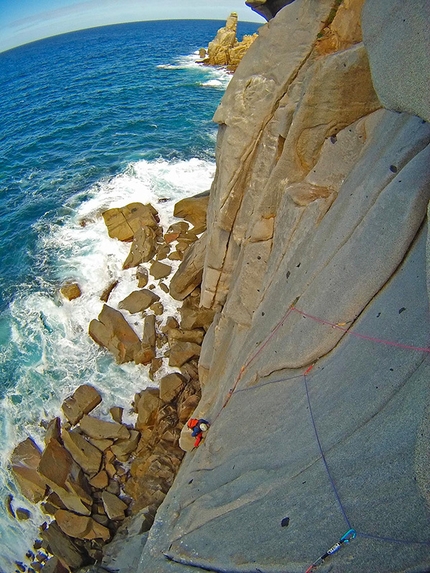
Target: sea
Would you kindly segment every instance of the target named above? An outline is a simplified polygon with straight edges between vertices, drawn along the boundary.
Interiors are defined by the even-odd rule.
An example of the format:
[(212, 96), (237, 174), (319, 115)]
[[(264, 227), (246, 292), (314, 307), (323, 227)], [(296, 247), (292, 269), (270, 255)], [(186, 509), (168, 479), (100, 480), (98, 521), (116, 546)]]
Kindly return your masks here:
[[(100, 27), (53, 37), (0, 53), (0, 459), (0, 573), (11, 573), (38, 536), (38, 526), (49, 518), (20, 494), (10, 471), (9, 457), (16, 444), (30, 435), (43, 446), (43, 422), (61, 414), (61, 401), (83, 383), (95, 385), (104, 399), (96, 414), (106, 418), (111, 405), (123, 406), (131, 421), (130, 405), (135, 393), (152, 384), (146, 367), (132, 364), (118, 365), (107, 351), (97, 346), (88, 335), (88, 324), (103, 308), (99, 297), (109, 282), (119, 281), (108, 303), (114, 306), (137, 287), (134, 269), (121, 270), (131, 245), (109, 238), (101, 215), (104, 210), (134, 202), (151, 203), (157, 208), (164, 230), (174, 221), (173, 206), (180, 199), (209, 189), (215, 172), (215, 148), (217, 128), (211, 119), (232, 76), (226, 70), (198, 65), (199, 49), (208, 45), (224, 21), (177, 21), (143, 22)], [(82, 291), (82, 297), (68, 302), (59, 293), (65, 281), (77, 281)], [(30, 509), (31, 519), (20, 521), (8, 515), (6, 497), (13, 494), (12, 508)], [(256, 32), (258, 24), (239, 22), (238, 37)], [(177, 305), (160, 291), (167, 315), (177, 313)], [(139, 335), (141, 319), (127, 313), (127, 319)]]

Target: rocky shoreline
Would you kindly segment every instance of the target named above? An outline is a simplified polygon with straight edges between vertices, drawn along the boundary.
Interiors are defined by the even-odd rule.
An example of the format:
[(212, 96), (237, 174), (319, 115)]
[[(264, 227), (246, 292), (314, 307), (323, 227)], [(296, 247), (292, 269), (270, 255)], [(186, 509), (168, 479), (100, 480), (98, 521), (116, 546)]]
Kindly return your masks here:
[[(118, 281), (106, 286), (100, 297), (105, 303), (101, 312), (89, 325), (89, 334), (96, 343), (110, 351), (118, 364), (131, 361), (148, 366), (148, 375), (158, 385), (136, 392), (131, 408), (137, 419), (133, 424), (123, 422), (123, 406), (110, 407), (111, 421), (97, 417), (97, 409), (103, 398), (95, 387), (83, 384), (62, 403), (63, 416), (42, 424), (46, 427), (43, 452), (31, 437), (18, 444), (11, 456), (11, 468), (22, 494), (34, 504), (39, 504), (47, 518), (40, 528), (40, 536), (23, 561), (16, 562), (16, 571), (32, 573), (39, 571), (54, 573), (77, 570), (86, 565), (103, 561), (104, 550), (118, 532), (124, 534), (132, 524), (139, 523), (139, 534), (149, 531), (158, 508), (172, 484), (186, 450), (192, 449), (193, 443), (182, 430), (200, 401), (201, 394), (198, 367), (201, 345), (215, 313), (199, 307), (205, 238), (208, 192), (180, 201), (175, 206), (174, 215), (179, 220), (165, 231), (160, 227), (158, 214), (154, 206), (134, 203), (119, 209), (110, 209), (102, 214), (110, 237), (131, 243), (130, 252), (122, 268), (136, 268), (137, 288), (118, 304), (118, 309), (106, 304)], [(166, 316), (160, 298), (154, 291), (157, 286), (181, 302), (180, 317)], [(69, 283), (60, 288), (64, 297), (73, 300), (81, 295), (81, 285)], [(14, 499), (10, 495), (7, 504), (11, 518), (27, 519), (32, 516), (22, 508), (13, 509)], [(140, 337), (126, 320), (127, 313), (143, 317), (143, 330)], [(169, 261), (183, 261), (169, 283), (172, 266)], [(161, 377), (156, 375), (164, 363), (172, 371)]]

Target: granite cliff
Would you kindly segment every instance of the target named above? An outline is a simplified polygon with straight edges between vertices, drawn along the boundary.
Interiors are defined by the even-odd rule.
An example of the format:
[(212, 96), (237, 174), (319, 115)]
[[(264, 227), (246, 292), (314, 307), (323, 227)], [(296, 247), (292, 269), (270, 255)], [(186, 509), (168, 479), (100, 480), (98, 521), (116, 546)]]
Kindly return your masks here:
[[(430, 195), (430, 120), (428, 46), (429, 4), (424, 0), (407, 3), (396, 0), (296, 0), (276, 10), (242, 60), (215, 115), (218, 124), (217, 171), (210, 194), (207, 232), (190, 248), (173, 282), (177, 299), (185, 298), (192, 288), (201, 286), (201, 306), (217, 312), (203, 342), (199, 363), (202, 398), (194, 414), (212, 424), (203, 443), (187, 455), (147, 537), (137, 530), (112, 546), (107, 567), (124, 572), (305, 572), (314, 562), (321, 571), (360, 573), (423, 572), (430, 568), (430, 489), (428, 292), (430, 271), (426, 254), (428, 227), (426, 213)], [(195, 285), (181, 292), (181, 278), (193, 273)], [(190, 450), (186, 428), (181, 437), (182, 448)]]

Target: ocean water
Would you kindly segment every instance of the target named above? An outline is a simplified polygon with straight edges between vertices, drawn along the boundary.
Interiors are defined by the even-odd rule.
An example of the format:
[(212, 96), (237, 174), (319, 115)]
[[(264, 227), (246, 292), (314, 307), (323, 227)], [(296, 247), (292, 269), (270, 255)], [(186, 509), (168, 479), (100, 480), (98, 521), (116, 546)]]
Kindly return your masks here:
[[(135, 392), (151, 384), (145, 366), (117, 365), (108, 353), (94, 344), (88, 335), (88, 324), (101, 310), (100, 294), (113, 279), (120, 280), (108, 303), (114, 306), (137, 287), (133, 270), (121, 271), (130, 246), (109, 238), (100, 214), (106, 209), (134, 201), (151, 202), (158, 210), (165, 229), (173, 220), (173, 205), (179, 199), (208, 189), (214, 176), (216, 128), (211, 119), (231, 76), (221, 69), (203, 67), (195, 63), (199, 48), (208, 44), (223, 21), (161, 21), (119, 25), (93, 29), (50, 38), (0, 54), (0, 346), (0, 572), (15, 571), (14, 560), (21, 561), (37, 535), (37, 526), (46, 518), (21, 496), (9, 472), (8, 459), (15, 444), (30, 435), (42, 445), (43, 431), (39, 423), (60, 414), (61, 401), (81, 383), (92, 383), (104, 396), (98, 414), (105, 417), (113, 404), (128, 408)], [(13, 521), (6, 512), (5, 499), (10, 492), (14, 497), (13, 507), (30, 508), (33, 518), (26, 522)], [(62, 282), (76, 279), (83, 291), (82, 297), (69, 303), (58, 294)], [(257, 24), (239, 23), (239, 36), (256, 31)], [(141, 324), (135, 316), (127, 315), (130, 324), (140, 333)], [(166, 300), (167, 312), (174, 315), (177, 306)]]

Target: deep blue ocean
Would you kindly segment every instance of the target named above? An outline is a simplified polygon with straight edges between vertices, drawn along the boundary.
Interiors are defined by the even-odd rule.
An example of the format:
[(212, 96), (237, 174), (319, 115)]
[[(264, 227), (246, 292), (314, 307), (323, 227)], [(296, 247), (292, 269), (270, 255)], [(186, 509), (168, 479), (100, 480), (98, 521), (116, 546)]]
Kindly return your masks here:
[[(99, 295), (114, 278), (120, 281), (108, 304), (114, 305), (137, 287), (133, 270), (124, 272), (121, 268), (130, 246), (109, 238), (101, 216), (102, 210), (136, 201), (152, 203), (158, 210), (165, 229), (173, 220), (173, 204), (179, 199), (208, 189), (214, 176), (216, 128), (211, 119), (231, 76), (223, 70), (197, 65), (199, 47), (205, 47), (224, 23), (219, 21), (161, 21), (117, 25), (72, 33), (29, 44), (0, 54), (0, 345), (0, 572), (10, 573), (37, 536), (37, 527), (45, 518), (21, 496), (8, 470), (8, 460), (15, 443), (31, 435), (42, 445), (43, 431), (39, 422), (60, 414), (61, 401), (81, 383), (91, 383), (101, 391), (104, 401), (98, 412), (102, 417), (113, 404), (128, 408), (134, 394), (150, 383), (144, 366), (117, 365), (109, 354), (95, 345), (87, 335), (90, 319), (96, 318), (102, 307)], [(33, 518), (25, 523), (9, 518), (4, 502), (8, 492), (14, 494), (13, 506), (31, 509)], [(83, 296), (69, 303), (58, 292), (65, 280), (78, 280)], [(258, 24), (239, 23), (238, 37), (257, 31)], [(131, 314), (128, 318), (139, 333), (140, 324)], [(166, 303), (169, 313), (177, 312), (171, 301)]]

